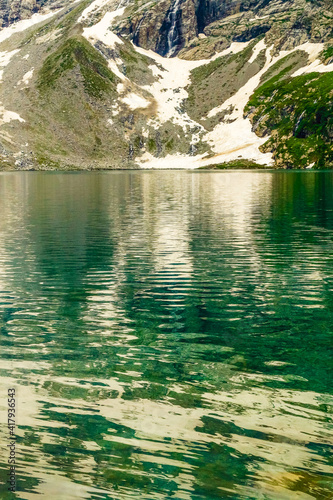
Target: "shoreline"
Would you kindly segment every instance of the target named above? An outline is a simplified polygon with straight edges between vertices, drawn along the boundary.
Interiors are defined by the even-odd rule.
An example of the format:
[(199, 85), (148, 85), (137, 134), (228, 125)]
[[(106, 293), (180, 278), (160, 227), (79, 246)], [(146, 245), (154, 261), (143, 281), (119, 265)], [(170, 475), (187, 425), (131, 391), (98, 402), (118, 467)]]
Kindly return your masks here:
[(333, 172), (333, 168), (319, 169), (301, 169), (297, 168), (293, 169), (268, 167), (255, 168), (255, 167), (247, 168), (227, 167), (225, 168), (198, 168), (194, 169), (188, 168), (151, 168), (147, 169), (139, 168), (121, 168), (99, 169), (98, 168), (92, 169), (68, 169), (64, 170), (58, 169), (24, 169), (0, 170), (0, 174), (25, 173), (50, 173), (57, 174), (59, 173), (63, 174), (70, 173), (96, 173), (129, 172), (138, 172), (147, 173), (157, 171), (161, 172), (166, 171), (193, 173), (207, 173), (236, 172), (240, 173), (253, 172), (291, 172), (304, 173)]

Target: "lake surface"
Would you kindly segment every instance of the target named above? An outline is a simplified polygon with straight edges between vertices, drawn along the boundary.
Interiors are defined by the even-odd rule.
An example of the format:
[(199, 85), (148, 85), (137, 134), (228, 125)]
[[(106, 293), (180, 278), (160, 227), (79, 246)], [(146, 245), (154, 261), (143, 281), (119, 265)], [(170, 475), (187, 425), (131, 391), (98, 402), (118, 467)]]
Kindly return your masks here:
[(179, 500), (234, 499), (300, 500), (333, 498), (332, 396), (333, 268), (333, 172), (239, 172), (136, 171), (88, 173), (0, 173), (0, 406), (2, 423), (7, 422), (7, 390), (16, 388), (16, 494), (7, 492), (9, 430), (1, 426), (0, 499), (175, 499)]

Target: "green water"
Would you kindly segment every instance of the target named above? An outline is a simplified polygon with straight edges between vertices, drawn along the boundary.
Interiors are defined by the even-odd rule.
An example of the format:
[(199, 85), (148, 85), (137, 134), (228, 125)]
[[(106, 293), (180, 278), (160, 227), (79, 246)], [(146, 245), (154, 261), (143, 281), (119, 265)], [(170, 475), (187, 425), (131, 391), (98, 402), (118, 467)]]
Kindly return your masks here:
[[(329, 172), (132, 172), (100, 173), (4, 173), (0, 175), (0, 403), (1, 421), (0, 499), (175, 499), (183, 500), (228, 499), (306, 500), (332, 498), (332, 401), (333, 263), (333, 174)], [(8, 465), (7, 390), (16, 388), (16, 426), (17, 493), (8, 493)]]

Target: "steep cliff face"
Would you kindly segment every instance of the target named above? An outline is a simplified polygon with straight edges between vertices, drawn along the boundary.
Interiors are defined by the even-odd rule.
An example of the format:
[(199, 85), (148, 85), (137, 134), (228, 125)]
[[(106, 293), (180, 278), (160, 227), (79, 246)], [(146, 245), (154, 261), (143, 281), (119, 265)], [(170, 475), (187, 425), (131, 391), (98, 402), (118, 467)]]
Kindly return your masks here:
[(137, 4), (130, 5), (126, 10), (126, 15), (122, 21), (118, 24), (117, 31), (119, 35), (127, 37), (133, 40), (134, 44), (147, 49), (150, 49), (164, 56), (173, 56), (183, 47), (189, 43), (197, 34), (198, 30), (196, 14), (196, 5), (194, 0), (162, 0), (153, 6), (144, 3), (137, 8)]
[[(163, 0), (155, 4), (145, 2), (130, 4), (122, 21), (118, 23), (117, 30), (118, 34), (128, 37), (138, 46), (153, 50), (162, 55), (173, 56), (180, 52), (181, 57), (192, 59), (212, 56), (216, 51), (229, 46), (233, 42), (245, 42), (263, 34), (267, 34), (267, 39), (274, 43), (277, 50), (287, 50), (307, 41), (322, 42), (332, 37), (332, 0), (309, 1), (305, 0)], [(171, 40), (175, 50), (170, 51), (170, 31), (173, 35)]]
[(135, 5), (128, 8), (126, 20), (119, 25), (119, 34), (129, 36), (136, 45), (153, 50), (164, 56), (173, 56), (181, 49), (186, 46), (211, 23), (222, 18), (245, 11), (258, 4), (258, 0), (163, 0), (153, 6), (149, 3), (142, 3), (138, 9)]
[(221, 1), (217, 0), (197, 0), (196, 5), (196, 14), (199, 32), (203, 32), (206, 27), (213, 22), (227, 17), (251, 10), (254, 8), (258, 7), (261, 2), (257, 0), (225, 0)]
[[(182, 57), (191, 59), (212, 56), (216, 51), (228, 46), (233, 42), (245, 42), (265, 33), (268, 41), (273, 42), (277, 50), (287, 50), (307, 41), (316, 43), (326, 41), (333, 36), (332, 18), (333, 0), (162, 0), (155, 2), (148, 0), (121, 0), (117, 6), (126, 7), (115, 28), (116, 33), (133, 41), (135, 45), (152, 50), (164, 56), (171, 57), (179, 53)], [(28, 19), (35, 13), (58, 9), (71, 4), (70, 0), (1, 0), (0, 5), (0, 24), (4, 27), (23, 19)], [(100, 6), (111, 2), (99, 1)]]

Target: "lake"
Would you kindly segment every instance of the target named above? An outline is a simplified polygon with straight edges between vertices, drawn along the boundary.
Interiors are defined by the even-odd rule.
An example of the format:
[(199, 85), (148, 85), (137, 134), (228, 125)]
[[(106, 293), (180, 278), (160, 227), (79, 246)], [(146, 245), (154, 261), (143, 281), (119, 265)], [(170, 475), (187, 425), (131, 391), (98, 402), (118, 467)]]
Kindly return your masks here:
[[(1, 426), (0, 499), (166, 499), (189, 500), (218, 499), (300, 500), (333, 498), (332, 423), (333, 241), (333, 172), (247, 171), (200, 172), (178, 171), (116, 171), (78, 173), (22, 172), (0, 173), (0, 394)], [(8, 492), (10, 431), (7, 426), (7, 398), (10, 389), (15, 389), (15, 419), (16, 493)]]

